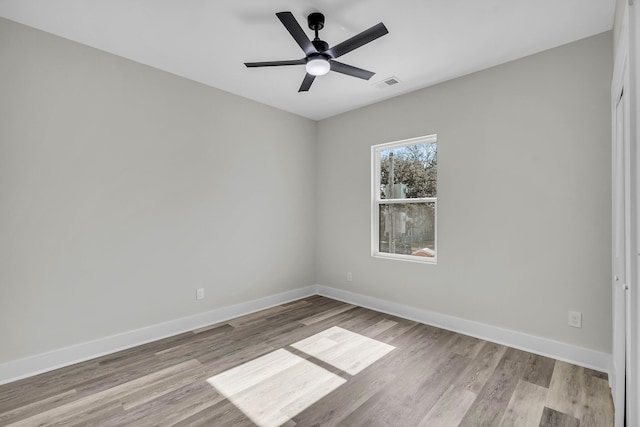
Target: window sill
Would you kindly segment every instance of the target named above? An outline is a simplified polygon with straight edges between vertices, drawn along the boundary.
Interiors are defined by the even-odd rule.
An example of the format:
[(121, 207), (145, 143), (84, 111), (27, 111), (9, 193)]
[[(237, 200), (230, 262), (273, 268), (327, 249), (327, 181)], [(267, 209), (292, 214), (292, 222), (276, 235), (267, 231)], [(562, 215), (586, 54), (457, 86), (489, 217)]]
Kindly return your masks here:
[(372, 254), (372, 257), (377, 258), (391, 260), (397, 260), (417, 263), (426, 264), (437, 265), (437, 258), (415, 256), (409, 255), (393, 254), (377, 252)]

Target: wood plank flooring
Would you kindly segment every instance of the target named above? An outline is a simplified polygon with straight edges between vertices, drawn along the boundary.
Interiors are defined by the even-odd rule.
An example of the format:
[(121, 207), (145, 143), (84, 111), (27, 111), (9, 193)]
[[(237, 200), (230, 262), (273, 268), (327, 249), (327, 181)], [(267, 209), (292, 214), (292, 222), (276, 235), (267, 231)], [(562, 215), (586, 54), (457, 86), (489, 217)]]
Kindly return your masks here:
[(0, 386), (0, 426), (256, 426), (264, 427), (359, 426), (445, 426), (541, 426), (604, 427), (613, 426), (613, 408), (606, 374), (596, 371), (322, 297), (314, 296), (214, 325), (29, 378)]

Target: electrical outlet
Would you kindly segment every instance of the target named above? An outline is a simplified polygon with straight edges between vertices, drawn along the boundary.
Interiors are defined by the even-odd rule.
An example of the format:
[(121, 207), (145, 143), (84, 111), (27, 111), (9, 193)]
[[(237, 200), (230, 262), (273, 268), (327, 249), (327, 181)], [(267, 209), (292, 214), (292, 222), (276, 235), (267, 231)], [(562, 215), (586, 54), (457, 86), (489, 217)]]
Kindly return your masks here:
[(196, 293), (196, 300), (201, 300), (205, 298), (205, 289), (203, 288), (197, 288)]
[(353, 277), (352, 272), (347, 272), (347, 280), (348, 282), (352, 282), (353, 281)]
[(568, 314), (568, 324), (573, 327), (580, 328), (582, 327), (581, 322), (582, 324), (582, 314), (581, 312), (569, 311)]

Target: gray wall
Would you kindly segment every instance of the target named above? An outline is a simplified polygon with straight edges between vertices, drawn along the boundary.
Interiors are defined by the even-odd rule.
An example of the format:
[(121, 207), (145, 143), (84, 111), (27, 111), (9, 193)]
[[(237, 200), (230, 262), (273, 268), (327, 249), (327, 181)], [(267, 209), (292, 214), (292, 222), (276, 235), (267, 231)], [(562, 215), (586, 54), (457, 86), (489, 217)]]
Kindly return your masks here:
[[(612, 71), (612, 36), (609, 32), (322, 121), (318, 127), (317, 165), (318, 247), (317, 280), (322, 284), (610, 353), (611, 310), (610, 283), (611, 231), (611, 192), (609, 91)], [(370, 254), (370, 145), (438, 133), (438, 265), (372, 258)], [(567, 326), (568, 310), (583, 312), (583, 329)], [(346, 282), (346, 271), (353, 271), (353, 282)]]
[[(307, 285), (314, 283), (315, 199), (314, 149), (317, 123), (8, 21), (0, 19), (0, 294), (0, 362), (7, 361)], [(206, 287), (207, 299), (195, 302), (195, 288)]]
[[(604, 351), (610, 351), (610, 151), (609, 94), (612, 38), (610, 32), (316, 123), (299, 117), (10, 22), (0, 19), (0, 318), (0, 363), (15, 359), (315, 283), (323, 284)], [(439, 263), (426, 265), (370, 257), (370, 145), (432, 133), (439, 134)], [(566, 326), (567, 309), (583, 311), (583, 330)], [(206, 287), (207, 299), (195, 302), (195, 287)], [(354, 272), (354, 282), (346, 282), (346, 271)]]

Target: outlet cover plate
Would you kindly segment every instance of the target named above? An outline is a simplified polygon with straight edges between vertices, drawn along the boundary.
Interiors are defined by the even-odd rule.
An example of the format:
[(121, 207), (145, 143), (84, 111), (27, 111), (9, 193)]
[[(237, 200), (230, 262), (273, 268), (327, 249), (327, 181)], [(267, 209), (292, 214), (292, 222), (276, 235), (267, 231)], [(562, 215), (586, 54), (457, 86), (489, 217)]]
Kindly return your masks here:
[(573, 327), (580, 328), (582, 327), (582, 312), (570, 311), (568, 313), (568, 324)]

